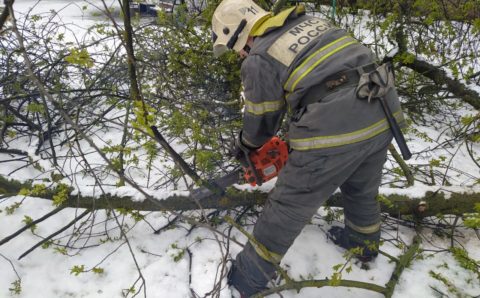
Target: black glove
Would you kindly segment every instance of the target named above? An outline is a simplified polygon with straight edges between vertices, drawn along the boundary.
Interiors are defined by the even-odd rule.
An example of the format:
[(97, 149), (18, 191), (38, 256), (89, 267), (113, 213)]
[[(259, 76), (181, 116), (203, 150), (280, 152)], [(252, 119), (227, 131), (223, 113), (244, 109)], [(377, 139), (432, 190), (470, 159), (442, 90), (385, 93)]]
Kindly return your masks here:
[(236, 160), (240, 162), (242, 166), (247, 167), (248, 167), (248, 157), (251, 151), (256, 149), (250, 148), (243, 144), (241, 140), (242, 136), (242, 132), (241, 130), (234, 142), (230, 151), (231, 156), (233, 156)]

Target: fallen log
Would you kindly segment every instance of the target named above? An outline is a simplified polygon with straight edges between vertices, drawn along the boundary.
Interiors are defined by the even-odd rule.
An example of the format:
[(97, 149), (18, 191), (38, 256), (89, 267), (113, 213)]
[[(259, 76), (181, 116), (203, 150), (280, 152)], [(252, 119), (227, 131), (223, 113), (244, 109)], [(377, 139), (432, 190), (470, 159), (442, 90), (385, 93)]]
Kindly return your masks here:
[[(197, 210), (200, 206), (205, 209), (217, 209), (224, 210), (242, 206), (263, 205), (268, 197), (267, 193), (256, 191), (248, 192), (230, 188), (225, 195), (208, 197), (197, 202), (188, 196), (173, 195), (162, 200), (146, 199), (142, 201), (135, 200), (129, 196), (117, 196), (109, 194), (102, 195), (98, 197), (84, 196), (80, 194), (69, 194), (67, 199), (63, 202), (62, 207), (94, 209), (111, 209), (121, 208), (129, 210), (148, 211)], [(444, 192), (428, 192), (420, 198), (411, 198), (406, 195), (393, 194), (382, 195), (381, 206), (382, 211), (393, 216), (404, 215), (413, 215), (417, 217), (423, 217), (449, 214), (458, 215), (475, 212), (474, 205), (480, 203), (480, 193), (450, 193), (448, 197)], [(31, 183), (24, 183), (14, 180), (5, 178), (0, 176), (0, 197), (17, 195), (22, 188), (31, 188)], [(325, 206), (336, 207), (343, 207), (342, 196), (338, 193), (331, 196)], [(43, 193), (34, 196), (38, 198), (52, 200), (55, 194), (54, 190), (47, 190)]]

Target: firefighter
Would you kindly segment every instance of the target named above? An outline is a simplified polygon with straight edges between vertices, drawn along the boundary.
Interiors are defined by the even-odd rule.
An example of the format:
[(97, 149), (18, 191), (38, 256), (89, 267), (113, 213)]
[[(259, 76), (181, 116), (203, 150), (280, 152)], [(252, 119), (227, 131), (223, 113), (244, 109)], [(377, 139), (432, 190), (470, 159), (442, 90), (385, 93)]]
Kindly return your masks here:
[[(245, 298), (265, 289), (275, 273), (275, 269), (299, 233), (321, 206), (336, 189), (340, 188), (344, 201), (345, 228), (335, 227), (329, 231), (334, 242), (345, 249), (360, 248), (357, 257), (366, 262), (377, 256), (380, 237), (380, 208), (376, 198), (388, 147), (393, 138), (381, 104), (372, 95), (382, 96), (398, 123), (404, 122), (397, 94), (393, 85), (393, 74), (388, 65), (378, 66), (371, 51), (343, 30), (322, 19), (307, 15), (303, 6), (291, 7), (275, 15), (266, 11), (250, 0), (223, 0), (215, 10), (212, 20), (213, 53), (217, 57), (229, 50), (235, 50), (243, 59), (241, 73), (245, 99), (243, 127), (235, 143), (236, 159), (245, 160), (244, 149), (253, 150), (261, 146), (276, 134), (287, 111), (289, 122), (288, 138), (290, 149), (288, 162), (280, 173), (262, 213), (255, 225), (253, 233), (256, 242), (248, 242), (236, 258), (230, 271), (229, 281)], [(256, 243), (261, 243), (268, 252), (260, 248)]]

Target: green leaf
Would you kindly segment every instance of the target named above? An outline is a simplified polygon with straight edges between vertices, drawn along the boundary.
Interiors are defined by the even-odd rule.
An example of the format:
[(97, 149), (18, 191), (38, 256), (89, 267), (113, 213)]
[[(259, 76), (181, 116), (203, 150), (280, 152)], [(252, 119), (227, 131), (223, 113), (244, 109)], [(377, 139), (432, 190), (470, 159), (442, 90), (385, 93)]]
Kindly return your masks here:
[(86, 49), (77, 49), (73, 48), (68, 51), (70, 51), (70, 55), (69, 55), (64, 58), (66, 62), (70, 63), (71, 64), (77, 65), (89, 68), (93, 67), (94, 63)]
[(344, 264), (338, 264), (336, 265), (335, 265), (332, 267), (334, 271), (338, 271), (343, 265)]
[(480, 203), (476, 203), (474, 208), (477, 213), (473, 213), (467, 214), (464, 215), (464, 222), (465, 226), (470, 227), (468, 228), (476, 229), (480, 228)]
[(473, 23), (473, 27), (472, 32), (475, 34), (480, 34), (480, 18), (475, 18), (477, 19), (474, 19)]
[(68, 252), (66, 248), (64, 247), (56, 247), (54, 248), (55, 252), (59, 253), (63, 255), (67, 255)]
[(460, 265), (463, 268), (473, 272), (477, 275), (480, 280), (480, 262), (477, 261), (473, 259), (469, 256), (467, 251), (465, 249), (457, 247), (453, 247), (449, 249), (452, 253), (455, 259)]
[(55, 206), (59, 206), (63, 204), (67, 199), (68, 201), (68, 196), (70, 192), (70, 189), (68, 185), (62, 183), (57, 186), (55, 191), (56, 193), (53, 197), (53, 203)]
[(18, 279), (11, 283), (12, 287), (8, 289), (12, 295), (17, 295), (21, 294), (22, 289), (21, 285), (21, 281), (22, 280)]
[(63, 175), (59, 173), (51, 172), (50, 178), (51, 176), (51, 181), (57, 183), (65, 177)]
[(376, 198), (377, 201), (384, 204), (387, 208), (393, 208), (394, 206), (393, 202), (387, 199), (384, 195), (380, 194), (378, 194)]
[(104, 269), (100, 267), (95, 267), (91, 270), (96, 274), (102, 274), (104, 273)]
[(71, 268), (70, 273), (71, 274), (75, 274), (73, 275), (77, 276), (82, 273), (85, 272), (85, 266), (83, 265), (77, 266), (79, 265), (75, 265), (75, 266)]
[(38, 113), (43, 114), (45, 113), (45, 109), (43, 104), (36, 103), (32, 102), (27, 105), (27, 111), (34, 113)]
[(329, 286), (334, 286), (332, 287), (338, 286), (340, 285), (341, 277), (342, 277), (341, 273), (337, 272), (336, 272), (331, 275), (328, 285), (329, 283)]
[(429, 162), (432, 167), (436, 167), (440, 166), (440, 160), (436, 159), (431, 159), (433, 160), (429, 160), (431, 161)]
[[(33, 220), (30, 216), (26, 215), (24, 215), (24, 219), (21, 221), (27, 225), (32, 224)], [(36, 225), (32, 225), (30, 228), (30, 229), (33, 233), (37, 227)]]
[(7, 215), (10, 215), (14, 213), (16, 209), (17, 210), (21, 205), (21, 203), (20, 202), (16, 202), (11, 205), (6, 207), (5, 210)]

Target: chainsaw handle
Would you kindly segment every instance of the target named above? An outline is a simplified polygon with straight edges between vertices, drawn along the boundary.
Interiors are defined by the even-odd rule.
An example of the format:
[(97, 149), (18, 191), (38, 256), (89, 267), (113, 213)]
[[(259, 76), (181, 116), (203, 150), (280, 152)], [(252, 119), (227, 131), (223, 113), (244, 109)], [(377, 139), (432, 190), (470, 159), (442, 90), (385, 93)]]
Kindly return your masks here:
[(263, 180), (259, 173), (258, 172), (252, 160), (250, 155), (258, 149), (249, 148), (243, 144), (242, 139), (243, 130), (242, 132), (241, 130), (235, 142), (236, 149), (240, 149), (240, 150), (243, 154), (244, 158), (243, 162), (242, 159), (237, 157), (241, 164), (246, 168), (245, 170), (246, 172), (249, 168), (251, 170), (253, 174), (253, 178), (256, 180), (255, 183), (260, 186), (263, 184)]
[(250, 168), (256, 181), (255, 181), (258, 186), (260, 186), (264, 183), (263, 182), (258, 172), (251, 159), (250, 154), (255, 151), (252, 151), (247, 149), (247, 148), (244, 147), (240, 149), (243, 151), (243, 152), (249, 168)]

